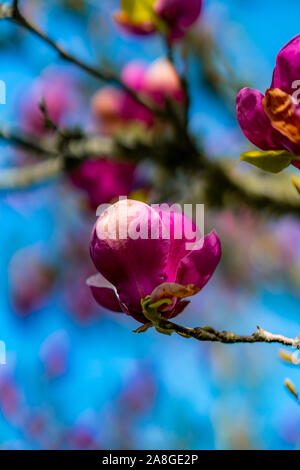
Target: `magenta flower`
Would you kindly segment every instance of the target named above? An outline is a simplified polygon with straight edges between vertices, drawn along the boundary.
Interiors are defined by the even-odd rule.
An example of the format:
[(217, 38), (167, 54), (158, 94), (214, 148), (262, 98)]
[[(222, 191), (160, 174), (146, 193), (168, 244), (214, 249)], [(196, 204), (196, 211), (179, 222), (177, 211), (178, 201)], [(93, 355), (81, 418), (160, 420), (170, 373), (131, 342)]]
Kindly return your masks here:
[[(300, 35), (298, 35), (282, 48), (277, 57), (276, 63), (270, 88), (266, 92), (265, 96), (257, 90), (248, 88), (241, 89), (237, 97), (237, 119), (244, 134), (251, 142), (262, 150), (285, 150), (295, 155), (300, 155), (300, 120), (299, 83), (300, 77)], [(300, 160), (292, 160), (291, 164), (300, 169)]]
[(100, 204), (109, 202), (121, 195), (125, 196), (129, 194), (132, 188), (134, 180), (134, 175), (136, 167), (134, 164), (126, 162), (120, 162), (103, 158), (99, 159), (86, 161), (75, 171), (71, 175), (71, 180), (74, 185), (84, 191), (88, 198), (89, 204), (92, 209), (96, 209)]
[(168, 38), (171, 42), (182, 38), (185, 34), (186, 30), (194, 24), (200, 15), (202, 7), (202, 0), (157, 0), (154, 9), (157, 14), (165, 21), (169, 29)]
[[(134, 120), (142, 122), (148, 126), (154, 125), (154, 117), (152, 112), (142, 104), (138, 103), (129, 93), (124, 93), (122, 102), (121, 103), (120, 116), (123, 121), (134, 121)], [(121, 72), (121, 78), (124, 84), (137, 93), (147, 93), (146, 86), (146, 78), (147, 68), (144, 64), (134, 61), (126, 65)]]
[(114, 132), (115, 129), (122, 124), (121, 113), (122, 115), (122, 103), (124, 99), (124, 93), (122, 90), (112, 86), (105, 86), (95, 93), (92, 99), (91, 106), (92, 113), (98, 131), (102, 134), (109, 135)]
[(114, 14), (114, 20), (125, 30), (133, 34), (140, 35), (148, 35), (153, 33), (158, 30), (166, 32), (168, 40), (172, 42), (183, 38), (187, 29), (195, 23), (201, 12), (203, 0), (146, 0), (140, 1), (132, 0), (125, 2), (121, 2), (121, 10)]
[(185, 96), (178, 73), (170, 61), (163, 58), (160, 58), (151, 64), (147, 69), (144, 80), (144, 91), (158, 106), (163, 106), (166, 98), (171, 99), (180, 103), (184, 100)]
[[(113, 133), (118, 127), (133, 121), (138, 121), (145, 124), (148, 127), (154, 124), (154, 114), (144, 106), (136, 101), (130, 94), (120, 89), (111, 86), (107, 86), (98, 91), (94, 96), (92, 102), (92, 109), (93, 115), (99, 126), (101, 132), (107, 134)], [(126, 65), (121, 72), (121, 78), (125, 85), (137, 93), (141, 93), (145, 92), (145, 80), (147, 68), (143, 63), (133, 61)]]
[(93, 295), (100, 305), (115, 312), (123, 312), (143, 323), (147, 321), (142, 311), (141, 300), (150, 295), (154, 302), (167, 298), (170, 302), (161, 306), (158, 310), (167, 318), (174, 317), (183, 311), (189, 302), (181, 299), (195, 294), (203, 288), (212, 276), (219, 262), (221, 254), (220, 241), (215, 231), (202, 238), (195, 224), (187, 217), (166, 205), (166, 207), (153, 208), (141, 202), (130, 200), (121, 200), (103, 212), (98, 219), (93, 230), (91, 242), (91, 257), (99, 273), (88, 279)]
[[(144, 96), (160, 107), (164, 106), (166, 98), (171, 99), (179, 103), (183, 102), (185, 97), (178, 74), (173, 65), (167, 60), (163, 58), (157, 60), (148, 66), (136, 61), (128, 63), (123, 69), (121, 73), (121, 78), (124, 84), (135, 92)], [(108, 134), (114, 132), (117, 127), (135, 121), (141, 122), (150, 128), (154, 123), (154, 117), (152, 112), (142, 104), (138, 102), (128, 93), (122, 90), (110, 86), (103, 88), (96, 93), (92, 101), (92, 111), (101, 131)]]

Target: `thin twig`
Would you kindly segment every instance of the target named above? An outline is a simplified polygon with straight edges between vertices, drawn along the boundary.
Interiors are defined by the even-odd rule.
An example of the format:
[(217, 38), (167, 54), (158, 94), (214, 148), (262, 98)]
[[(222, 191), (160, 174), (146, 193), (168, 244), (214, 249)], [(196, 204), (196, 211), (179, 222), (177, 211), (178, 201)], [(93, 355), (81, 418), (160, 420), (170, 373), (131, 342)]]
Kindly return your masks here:
[(69, 53), (60, 46), (51, 38), (21, 13), (18, 6), (18, 2), (14, 2), (12, 6), (4, 5), (0, 4), (0, 18), (13, 21), (42, 40), (58, 53), (61, 58), (77, 66), (92, 76), (101, 81), (108, 82), (117, 85), (123, 89), (138, 102), (159, 117), (166, 117), (164, 112), (144, 97), (141, 96), (125, 84), (120, 78), (109, 71), (97, 69), (81, 60)]
[(0, 191), (20, 190), (29, 188), (32, 186), (60, 176), (64, 173), (68, 171), (68, 161), (80, 163), (88, 159), (95, 159), (104, 157), (108, 158), (113, 155), (115, 146), (113, 141), (109, 138), (97, 136), (93, 137), (82, 137), (82, 139), (72, 139), (71, 135), (65, 141), (65, 147), (63, 151), (56, 147), (53, 141), (50, 149), (45, 142), (41, 143), (37, 143), (33, 137), (25, 136), (20, 136), (4, 129), (0, 129), (0, 138), (22, 149), (45, 159), (43, 161), (20, 167), (16, 167), (0, 169)]
[[(18, 6), (18, 2), (15, 2), (11, 8), (6, 7), (0, 3), (0, 18), (8, 19), (13, 21), (42, 40), (58, 53), (61, 58), (77, 66), (92, 76), (102, 81), (111, 83), (120, 87), (130, 95), (133, 99), (153, 113), (157, 118), (169, 121), (173, 127), (176, 133), (178, 133), (186, 143), (193, 159), (197, 152), (196, 147), (187, 130), (186, 119), (182, 123), (173, 106), (159, 107), (151, 100), (146, 97), (136, 92), (125, 84), (119, 77), (108, 71), (97, 69), (77, 58), (66, 51), (44, 32), (22, 14)], [(173, 59), (173, 54), (171, 46), (168, 46), (169, 56)]]
[(9, 143), (13, 144), (13, 145), (36, 154), (44, 156), (58, 156), (56, 151), (46, 146), (43, 142), (43, 146), (35, 141), (37, 140), (30, 136), (24, 136), (15, 133), (5, 128), (0, 128), (0, 139), (4, 140)]

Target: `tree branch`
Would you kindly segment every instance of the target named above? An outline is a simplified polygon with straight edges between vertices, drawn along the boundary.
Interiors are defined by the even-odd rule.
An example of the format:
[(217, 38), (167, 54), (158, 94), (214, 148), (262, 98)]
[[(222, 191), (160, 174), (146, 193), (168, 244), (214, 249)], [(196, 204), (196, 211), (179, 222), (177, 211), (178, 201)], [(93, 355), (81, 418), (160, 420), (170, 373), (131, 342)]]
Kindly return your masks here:
[[(205, 156), (199, 154), (202, 164), (198, 167), (196, 154), (194, 161), (183, 159), (180, 152), (180, 160), (177, 164), (188, 171), (193, 167), (194, 175), (193, 184), (189, 186), (187, 197), (181, 202), (190, 203), (201, 200), (209, 207), (214, 208), (233, 207), (241, 202), (257, 212), (267, 211), (275, 215), (292, 214), (299, 217), (300, 213), (300, 199), (297, 192), (292, 184), (288, 173), (271, 176), (250, 171), (246, 173), (237, 171), (236, 165), (231, 162), (221, 162), (210, 160)], [(0, 128), (0, 137), (10, 143), (25, 150), (45, 158), (61, 158), (62, 166), (66, 172), (74, 163), (79, 164), (87, 159), (108, 158), (125, 158), (137, 162), (150, 157), (166, 169), (171, 156), (173, 164), (175, 160), (174, 145), (169, 147), (167, 142), (156, 139), (144, 142), (140, 139), (126, 142), (126, 138), (114, 139), (110, 137), (72, 134), (72, 130), (64, 130), (58, 133), (56, 140), (51, 139), (50, 144), (44, 139), (40, 142), (30, 136), (24, 136)], [(23, 175), (20, 179), (13, 177), (15, 184), (6, 186), (4, 180), (4, 174), (0, 171), (1, 184), (0, 189), (18, 189), (17, 182), (22, 181), (20, 188), (30, 187), (31, 178), (26, 179), (28, 185), (25, 185)], [(32, 182), (37, 183), (37, 175), (43, 175), (42, 182), (47, 179), (46, 174), (37, 171)], [(16, 168), (12, 170), (15, 176), (23, 168)], [(56, 174), (50, 173), (51, 178)], [(27, 175), (30, 170), (25, 170)], [(61, 174), (60, 170), (57, 175)]]
[(138, 102), (147, 108), (157, 116), (160, 117), (166, 117), (166, 113), (144, 97), (141, 96), (125, 84), (119, 77), (108, 71), (97, 69), (74, 56), (66, 51), (51, 38), (23, 15), (20, 11), (17, 1), (15, 1), (11, 7), (6, 4), (0, 4), (0, 19), (5, 19), (16, 22), (20, 26), (39, 38), (47, 44), (58, 53), (60, 57), (85, 71), (98, 80), (111, 83), (116, 85), (123, 89)]
[(53, 156), (57, 156), (57, 153), (43, 143), (43, 145), (39, 145), (33, 137), (23, 136), (19, 134), (16, 134), (7, 129), (3, 128), (0, 131), (0, 139), (4, 140), (9, 143), (15, 146), (34, 153), (40, 155), (45, 155), (50, 157)]
[[(93, 137), (89, 137), (83, 136), (82, 139), (73, 139), (70, 133), (70, 139), (68, 134), (62, 136), (65, 140), (64, 150), (60, 152), (59, 146), (52, 142), (51, 149), (44, 140), (43, 143), (37, 143), (33, 138), (26, 136), (20, 136), (4, 129), (0, 129), (0, 138), (26, 151), (37, 155), (46, 159), (38, 163), (17, 167), (0, 169), (0, 191), (5, 191), (23, 189), (29, 188), (31, 186), (61, 176), (68, 168), (69, 162), (73, 164), (82, 162), (87, 159), (93, 159), (105, 157), (108, 158), (114, 154), (115, 148), (114, 142), (109, 138), (97, 136)], [(61, 136), (62, 135), (58, 135), (58, 143)]]
[[(0, 4), (0, 18), (7, 19), (13, 21), (42, 40), (58, 53), (61, 58), (75, 65), (85, 71), (92, 76), (102, 81), (112, 83), (120, 87), (140, 104), (144, 106), (158, 118), (168, 120), (173, 127), (175, 132), (179, 134), (186, 145), (192, 160), (196, 158), (199, 153), (187, 129), (187, 125), (186, 118), (183, 123), (176, 111), (171, 103), (167, 102), (165, 108), (159, 107), (153, 102), (146, 97), (137, 93), (125, 84), (119, 77), (108, 71), (96, 69), (66, 51), (51, 38), (23, 15), (19, 9), (18, 2), (14, 2), (11, 7)], [(171, 47), (168, 49), (171, 51)]]
[(156, 331), (166, 334), (171, 334), (174, 332), (186, 338), (193, 338), (199, 341), (219, 342), (224, 344), (247, 343), (278, 343), (286, 346), (290, 346), (299, 350), (300, 350), (300, 335), (295, 338), (289, 338), (282, 335), (270, 333), (258, 326), (256, 331), (250, 335), (241, 335), (227, 331), (218, 331), (211, 327), (198, 327), (192, 328), (184, 327), (170, 321), (161, 318), (153, 323), (148, 323), (133, 331), (139, 333), (146, 331), (149, 328), (153, 326), (158, 330)]
[(19, 168), (15, 168), (1, 169), (0, 174), (0, 191), (26, 189), (34, 185), (56, 177), (62, 174), (64, 169), (64, 161), (60, 158), (53, 158)]

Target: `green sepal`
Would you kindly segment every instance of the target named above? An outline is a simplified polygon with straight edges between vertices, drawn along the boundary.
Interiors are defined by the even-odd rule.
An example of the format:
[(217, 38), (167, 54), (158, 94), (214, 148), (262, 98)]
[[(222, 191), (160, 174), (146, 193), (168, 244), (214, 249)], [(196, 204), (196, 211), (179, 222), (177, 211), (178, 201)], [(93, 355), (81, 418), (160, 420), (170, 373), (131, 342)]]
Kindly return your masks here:
[(141, 299), (141, 304), (143, 311), (144, 315), (150, 322), (134, 331), (139, 333), (145, 331), (153, 325), (157, 331), (163, 334), (170, 335), (176, 330), (172, 330), (171, 323), (169, 328), (167, 328), (160, 326), (160, 321), (162, 317), (161, 313), (157, 309), (161, 306), (165, 304), (169, 305), (173, 302), (168, 298), (161, 299), (154, 303), (153, 304), (151, 296), (147, 296), (143, 299)]
[(286, 151), (276, 151), (271, 150), (269, 151), (253, 151), (244, 153), (240, 155), (240, 160), (245, 161), (265, 171), (272, 173), (278, 173), (280, 172), (289, 166), (292, 160), (300, 158)]

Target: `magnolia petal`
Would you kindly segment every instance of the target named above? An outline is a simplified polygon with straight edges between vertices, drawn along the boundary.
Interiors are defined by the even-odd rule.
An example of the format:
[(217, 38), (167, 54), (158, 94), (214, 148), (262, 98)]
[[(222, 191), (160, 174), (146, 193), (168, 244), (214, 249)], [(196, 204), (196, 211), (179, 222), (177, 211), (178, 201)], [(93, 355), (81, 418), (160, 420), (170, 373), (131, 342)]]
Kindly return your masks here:
[(110, 283), (100, 274), (96, 274), (89, 277), (86, 282), (91, 289), (93, 295), (96, 301), (103, 307), (109, 310), (116, 312), (123, 312), (120, 301), (118, 295), (114, 286)]
[(300, 160), (292, 160), (292, 162), (291, 162), (293, 166), (294, 166), (298, 169), (300, 170)]
[(178, 302), (168, 318), (173, 318), (182, 313), (185, 308), (190, 304), (190, 301), (188, 300), (183, 300)]
[(300, 35), (297, 35), (283, 47), (277, 56), (275, 70), (274, 68), (272, 83), (270, 88), (278, 88), (290, 95), (294, 94), (297, 88), (299, 89), (299, 82), (297, 86), (296, 82), (300, 80)]
[(180, 261), (190, 252), (195, 243), (196, 243), (201, 239), (202, 235), (199, 229), (192, 219), (183, 213), (181, 207), (176, 204), (170, 205), (172, 204), (160, 204), (157, 211), (162, 221), (166, 236), (170, 239), (169, 251), (166, 270), (167, 274), (167, 280), (170, 282), (175, 282)]
[(251, 143), (263, 150), (281, 149), (285, 148), (282, 144), (283, 137), (278, 131), (273, 128), (269, 119), (265, 112), (262, 104), (264, 96), (257, 90), (248, 88), (244, 88), (238, 93), (236, 104), (236, 111), (237, 119), (244, 134)]
[(292, 97), (280, 89), (268, 89), (262, 103), (265, 111), (271, 122), (273, 127), (295, 144), (300, 145), (300, 120), (295, 106), (293, 102)]
[(123, 83), (135, 91), (139, 92), (144, 91), (145, 87), (146, 74), (147, 68), (145, 64), (141, 62), (137, 61), (132, 61), (123, 67), (121, 74), (121, 78)]
[[(91, 243), (91, 256), (98, 271), (115, 286), (119, 295), (121, 302), (125, 304), (130, 312), (141, 313), (141, 307), (140, 300), (150, 294), (155, 287), (166, 280), (166, 273), (165, 273), (170, 241), (159, 237), (162, 224), (160, 217), (152, 208), (141, 202), (129, 200), (121, 200), (105, 211), (99, 218), (93, 231)], [(158, 228), (157, 238), (151, 238), (151, 230), (154, 226)], [(114, 233), (114, 217), (117, 221), (117, 233)]]
[[(136, 169), (134, 164), (126, 162), (119, 162), (103, 158), (92, 160), (87, 160), (82, 163), (79, 168), (71, 173), (70, 178), (75, 186), (85, 191), (88, 197), (91, 207), (95, 209), (101, 204), (108, 203), (115, 198), (122, 195), (126, 196), (130, 191), (133, 185), (135, 170)], [(105, 174), (105, 178), (101, 177)], [(98, 183), (101, 179), (101, 184)]]
[(183, 0), (157, 0), (154, 9), (159, 16), (166, 23), (169, 28), (169, 34), (168, 36), (169, 40), (175, 40), (183, 37), (186, 29), (192, 25), (198, 18), (201, 12), (203, 0), (193, 0), (189, 1)]
[(221, 244), (217, 233), (214, 231), (204, 237), (202, 246), (198, 249), (192, 250), (180, 263), (178, 270), (176, 282), (185, 285), (192, 284), (196, 286), (200, 289), (203, 288), (212, 276), (221, 258)]

